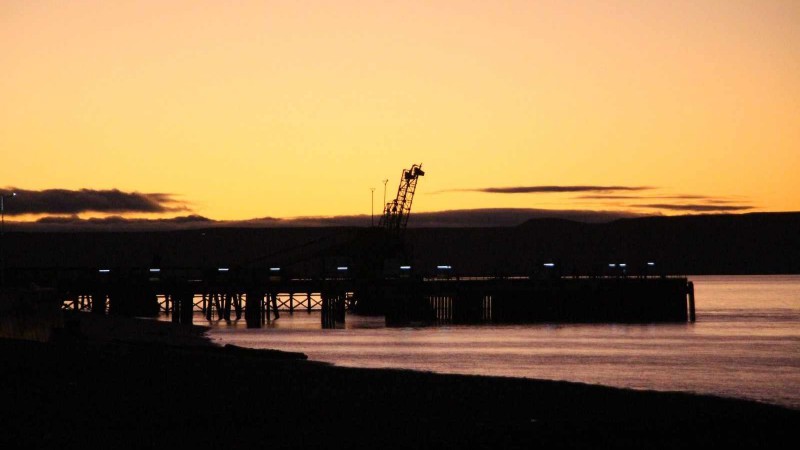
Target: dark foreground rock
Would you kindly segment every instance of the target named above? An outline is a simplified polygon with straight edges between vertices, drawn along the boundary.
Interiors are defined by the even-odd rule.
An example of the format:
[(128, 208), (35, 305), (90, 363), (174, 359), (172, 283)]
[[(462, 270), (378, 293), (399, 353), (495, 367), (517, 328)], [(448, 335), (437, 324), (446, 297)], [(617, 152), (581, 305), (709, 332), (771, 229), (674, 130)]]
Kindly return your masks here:
[(0, 339), (0, 448), (373, 448), (525, 448), (548, 447), (597, 448), (641, 447), (650, 448), (779, 448), (781, 442), (795, 442), (800, 412), (748, 402), (682, 394), (632, 391), (569, 383), (503, 378), (438, 375), (411, 371), (347, 369), (302, 360), (302, 355), (196, 345), (170, 345), (150, 340), (95, 339), (87, 337), (48, 343)]

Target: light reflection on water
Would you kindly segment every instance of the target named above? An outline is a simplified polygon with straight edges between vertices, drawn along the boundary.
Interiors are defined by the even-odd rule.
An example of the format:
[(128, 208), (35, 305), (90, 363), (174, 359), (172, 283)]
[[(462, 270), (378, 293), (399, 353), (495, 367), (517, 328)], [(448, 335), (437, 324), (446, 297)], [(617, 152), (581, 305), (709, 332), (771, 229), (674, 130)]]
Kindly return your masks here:
[(800, 409), (800, 276), (691, 276), (695, 282), (698, 318), (696, 324), (610, 324), (446, 326), (422, 328), (384, 328), (382, 318), (348, 316), (346, 329), (321, 330), (319, 313), (286, 314), (265, 329), (247, 330), (243, 321), (236, 324), (214, 326), (208, 334), (214, 341), (252, 347), (304, 352), (312, 359), (344, 366), (403, 368), (448, 373), (476, 374), (566, 380), (639, 389), (676, 390), (758, 400)]

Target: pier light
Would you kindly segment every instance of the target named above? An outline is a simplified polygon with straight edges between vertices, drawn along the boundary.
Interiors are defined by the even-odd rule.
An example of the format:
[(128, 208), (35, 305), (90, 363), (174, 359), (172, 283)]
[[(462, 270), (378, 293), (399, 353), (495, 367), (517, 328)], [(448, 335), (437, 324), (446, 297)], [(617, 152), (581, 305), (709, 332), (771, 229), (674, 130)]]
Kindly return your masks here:
[(110, 269), (99, 269), (98, 272), (101, 273), (110, 273)]
[(437, 265), (437, 269), (444, 270), (448, 270), (452, 269), (451, 265)]
[(218, 268), (218, 271), (221, 272), (228, 272), (229, 270), (229, 268), (225, 267), (222, 267)]
[(550, 268), (555, 267), (555, 263), (543, 263), (544, 267), (548, 267)]
[(651, 266), (649, 267), (655, 266), (655, 262), (647, 262), (647, 266)]
[(348, 270), (348, 266), (337, 266), (337, 271), (346, 271)]
[(149, 272), (153, 273), (157, 273), (161, 271), (160, 270), (159, 268), (151, 268), (150, 267)]
[(280, 267), (270, 267), (269, 271), (270, 270), (272, 272), (279, 272), (281, 270)]
[(400, 268), (402, 270), (410, 270), (411, 268), (411, 266), (409, 265), (401, 265)]

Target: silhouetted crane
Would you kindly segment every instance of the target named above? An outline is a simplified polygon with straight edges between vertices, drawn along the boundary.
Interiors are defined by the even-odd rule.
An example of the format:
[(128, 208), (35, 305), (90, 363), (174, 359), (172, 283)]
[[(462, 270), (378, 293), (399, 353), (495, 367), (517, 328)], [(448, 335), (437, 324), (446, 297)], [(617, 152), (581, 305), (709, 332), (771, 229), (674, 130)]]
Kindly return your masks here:
[(421, 164), (415, 164), (409, 169), (403, 170), (400, 181), (396, 198), (390, 202), (386, 203), (383, 214), (380, 221), (380, 225), (388, 232), (395, 235), (400, 235), (406, 228), (410, 213), (417, 182), (419, 176), (424, 176), (425, 172), (421, 168)]

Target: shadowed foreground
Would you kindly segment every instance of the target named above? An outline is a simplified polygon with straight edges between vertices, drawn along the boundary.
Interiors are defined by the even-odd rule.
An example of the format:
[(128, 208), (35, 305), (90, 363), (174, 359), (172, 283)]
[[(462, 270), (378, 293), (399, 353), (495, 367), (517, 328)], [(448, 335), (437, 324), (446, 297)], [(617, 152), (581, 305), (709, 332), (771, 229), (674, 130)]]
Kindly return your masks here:
[[(781, 441), (792, 442), (800, 419), (800, 411), (732, 400), (668, 393), (642, 392), (559, 382), (499, 378), (441, 375), (406, 371), (339, 368), (297, 359), (303, 355), (208, 346), (200, 337), (201, 328), (177, 330), (171, 324), (147, 322), (135, 341), (123, 341), (92, 324), (80, 325), (88, 339), (59, 339), (52, 344), (1, 339), (0, 402), (0, 448), (32, 447), (111, 448), (121, 447), (160, 448), (177, 445), (199, 448), (468, 448), (531, 448), (541, 443), (548, 447), (603, 447), (643, 446), (660, 448), (695, 447), (778, 447)], [(130, 323), (113, 329), (127, 333)]]

